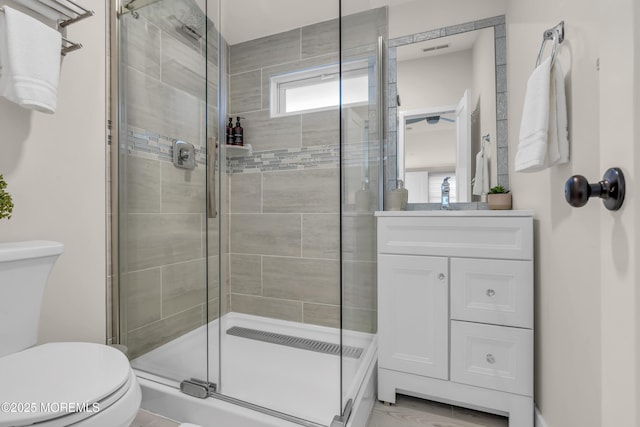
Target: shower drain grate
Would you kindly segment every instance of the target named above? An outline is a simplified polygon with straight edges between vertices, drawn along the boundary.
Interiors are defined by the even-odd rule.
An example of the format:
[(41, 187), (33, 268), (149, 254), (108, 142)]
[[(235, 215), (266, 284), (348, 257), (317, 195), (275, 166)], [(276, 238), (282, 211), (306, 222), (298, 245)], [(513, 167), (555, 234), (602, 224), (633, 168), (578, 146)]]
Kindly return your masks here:
[[(235, 326), (227, 330), (227, 334), (231, 335), (260, 341), (312, 351), (328, 354), (337, 355), (341, 355), (340, 345), (327, 342), (298, 337)], [(342, 355), (346, 357), (357, 359), (361, 356), (363, 349), (358, 347), (342, 346)]]

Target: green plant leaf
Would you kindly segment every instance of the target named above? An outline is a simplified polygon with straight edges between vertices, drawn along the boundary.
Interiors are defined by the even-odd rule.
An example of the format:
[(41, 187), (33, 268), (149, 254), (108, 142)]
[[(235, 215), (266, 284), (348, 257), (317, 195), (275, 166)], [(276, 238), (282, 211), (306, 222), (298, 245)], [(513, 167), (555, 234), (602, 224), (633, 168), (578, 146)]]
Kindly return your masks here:
[(502, 194), (510, 192), (507, 190), (502, 186), (494, 186), (489, 190), (489, 194)]
[(8, 192), (4, 191), (7, 187), (7, 183), (4, 179), (3, 175), (0, 174), (0, 219), (6, 218), (10, 219), (14, 207), (11, 196)]

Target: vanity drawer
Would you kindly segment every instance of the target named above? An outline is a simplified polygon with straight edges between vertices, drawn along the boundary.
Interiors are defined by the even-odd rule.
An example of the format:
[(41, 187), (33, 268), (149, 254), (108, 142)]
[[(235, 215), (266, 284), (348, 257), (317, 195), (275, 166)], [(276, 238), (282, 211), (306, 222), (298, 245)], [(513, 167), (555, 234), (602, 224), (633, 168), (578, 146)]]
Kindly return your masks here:
[(451, 381), (471, 385), (529, 396), (533, 396), (533, 330), (456, 321), (451, 321)]
[(378, 237), (378, 253), (492, 258), (531, 260), (533, 243), (533, 225), (531, 217), (387, 217), (379, 218)]
[(451, 319), (471, 321), (526, 328), (533, 328), (533, 261), (520, 261), (452, 258), (450, 279), (451, 293)]

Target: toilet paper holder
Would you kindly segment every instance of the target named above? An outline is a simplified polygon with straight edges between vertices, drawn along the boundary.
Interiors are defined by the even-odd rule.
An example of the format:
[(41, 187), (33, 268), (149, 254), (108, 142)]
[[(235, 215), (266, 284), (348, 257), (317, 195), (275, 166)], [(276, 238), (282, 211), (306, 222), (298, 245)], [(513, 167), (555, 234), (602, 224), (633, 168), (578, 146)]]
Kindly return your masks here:
[(623, 203), (626, 189), (624, 175), (620, 168), (615, 167), (607, 170), (604, 175), (602, 180), (597, 183), (590, 184), (584, 176), (580, 175), (571, 176), (565, 183), (565, 198), (570, 205), (574, 207), (581, 207), (587, 204), (590, 197), (598, 197), (603, 199), (603, 203), (606, 208), (613, 211), (620, 209)]

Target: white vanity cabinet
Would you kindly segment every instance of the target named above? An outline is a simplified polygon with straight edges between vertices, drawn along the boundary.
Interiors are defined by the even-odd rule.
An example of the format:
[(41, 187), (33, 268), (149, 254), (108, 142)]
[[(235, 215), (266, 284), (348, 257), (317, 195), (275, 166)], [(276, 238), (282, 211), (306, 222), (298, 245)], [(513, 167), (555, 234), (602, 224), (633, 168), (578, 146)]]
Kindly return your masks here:
[(511, 427), (532, 427), (534, 419), (533, 398), (533, 220), (531, 211), (404, 211), (400, 212), (378, 212), (378, 322), (379, 353), (378, 368), (378, 399), (395, 404), (396, 392), (509, 416)]

